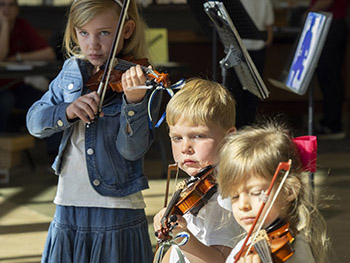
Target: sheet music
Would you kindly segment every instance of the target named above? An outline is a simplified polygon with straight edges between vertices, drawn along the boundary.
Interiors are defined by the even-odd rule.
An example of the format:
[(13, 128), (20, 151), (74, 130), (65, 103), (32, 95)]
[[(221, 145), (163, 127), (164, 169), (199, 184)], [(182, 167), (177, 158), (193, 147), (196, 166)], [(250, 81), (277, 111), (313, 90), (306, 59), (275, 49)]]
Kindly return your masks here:
[(225, 53), (227, 56), (220, 62), (222, 67), (227, 68), (233, 67), (244, 89), (247, 90), (261, 99), (265, 99), (268, 97), (269, 93), (262, 79), (243, 44), (239, 35), (223, 4), (223, 3), (215, 1), (209, 1), (203, 4), (205, 11), (214, 24), (221, 40), (225, 48)]

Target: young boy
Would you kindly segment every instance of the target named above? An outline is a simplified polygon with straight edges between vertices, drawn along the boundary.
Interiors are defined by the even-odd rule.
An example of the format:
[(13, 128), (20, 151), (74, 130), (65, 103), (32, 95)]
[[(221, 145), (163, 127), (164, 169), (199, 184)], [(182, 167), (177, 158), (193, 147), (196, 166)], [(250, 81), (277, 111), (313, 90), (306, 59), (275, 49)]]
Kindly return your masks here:
[[(192, 79), (179, 91), (173, 97), (168, 103), (166, 117), (169, 128), (169, 135), (171, 139), (173, 158), (180, 168), (190, 176), (194, 176), (203, 168), (209, 165), (215, 166), (218, 162), (218, 147), (223, 138), (229, 133), (236, 131), (235, 124), (235, 101), (224, 87), (217, 83), (201, 79)], [(173, 234), (184, 231), (191, 235), (186, 245), (180, 247), (186, 262), (224, 262), (234, 245), (233, 237), (240, 233), (240, 228), (232, 216), (217, 204), (217, 192), (209, 200), (205, 206), (201, 208), (196, 216), (188, 213), (183, 216), (177, 216), (178, 226), (173, 230)], [(171, 248), (163, 258), (163, 262), (179, 262), (178, 254)], [(160, 222), (165, 210), (163, 208), (154, 218), (154, 227), (156, 231), (162, 228)], [(226, 221), (230, 216), (233, 221)], [(222, 222), (230, 222), (223, 225)]]

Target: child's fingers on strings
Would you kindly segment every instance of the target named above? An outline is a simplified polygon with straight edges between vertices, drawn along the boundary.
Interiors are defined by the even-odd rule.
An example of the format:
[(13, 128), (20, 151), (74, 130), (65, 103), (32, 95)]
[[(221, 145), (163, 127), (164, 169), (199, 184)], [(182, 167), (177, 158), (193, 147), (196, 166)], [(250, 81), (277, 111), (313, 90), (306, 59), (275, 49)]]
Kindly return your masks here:
[(122, 75), (122, 83), (124, 91), (129, 87), (134, 87), (145, 83), (146, 79), (146, 78), (142, 69), (140, 65), (138, 65), (133, 67), (132, 67), (128, 70)]
[(155, 231), (160, 230), (162, 226), (161, 225), (161, 220), (165, 212), (166, 208), (161, 209), (154, 217), (153, 220), (153, 226)]
[(146, 89), (139, 89), (131, 90), (127, 88), (132, 87), (134, 87), (142, 85), (146, 82), (146, 77), (140, 65), (136, 65), (138, 66), (132, 67), (128, 70), (122, 75), (122, 84), (125, 96), (126, 96), (128, 102), (131, 103), (136, 103), (141, 101), (144, 97), (146, 93)]

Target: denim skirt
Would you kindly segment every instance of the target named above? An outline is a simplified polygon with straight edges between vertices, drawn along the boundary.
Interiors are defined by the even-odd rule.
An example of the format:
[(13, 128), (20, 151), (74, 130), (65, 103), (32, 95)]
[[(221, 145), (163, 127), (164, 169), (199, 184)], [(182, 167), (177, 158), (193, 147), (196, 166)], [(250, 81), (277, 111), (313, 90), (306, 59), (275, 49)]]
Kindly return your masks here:
[(149, 237), (147, 220), (143, 209), (117, 209), (86, 207), (77, 207), (61, 206), (57, 205), (54, 218), (50, 225), (44, 251), (42, 257), (42, 263), (148, 263), (152, 262), (152, 249)]

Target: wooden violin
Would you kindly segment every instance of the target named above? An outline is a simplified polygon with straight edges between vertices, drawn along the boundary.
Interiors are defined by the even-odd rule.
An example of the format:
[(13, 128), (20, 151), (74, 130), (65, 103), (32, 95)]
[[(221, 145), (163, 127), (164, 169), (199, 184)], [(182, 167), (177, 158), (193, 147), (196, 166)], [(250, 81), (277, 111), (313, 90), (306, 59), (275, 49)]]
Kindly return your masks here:
[[(148, 76), (151, 81), (153, 80), (157, 83), (162, 83), (164, 87), (168, 87), (169, 83), (168, 74), (164, 73), (159, 73), (158, 71), (148, 68), (149, 64), (150, 65), (147, 58), (136, 59), (132, 56), (124, 56), (121, 58), (115, 58), (114, 63), (116, 64), (111, 71), (109, 79), (107, 88), (112, 90), (112, 91), (121, 93), (123, 90), (121, 82), (121, 78), (123, 73), (130, 68), (137, 65), (141, 65), (142, 68), (146, 76)], [(101, 69), (93, 75), (91, 77), (88, 81), (86, 85), (90, 90), (97, 91), (100, 83), (102, 79), (104, 73), (104, 69)]]
[[(292, 245), (294, 238), (289, 230), (289, 223), (285, 223), (282, 219), (278, 219), (269, 226), (269, 227), (264, 230), (261, 230), (256, 239), (255, 242), (249, 251), (247, 252), (248, 247), (246, 246), (242, 252), (242, 253), (246, 255), (255, 254), (259, 254), (260, 258), (263, 263), (282, 263), (286, 261), (293, 255), (294, 251)], [(238, 255), (236, 255), (235, 260), (238, 261)]]
[(201, 208), (207, 203), (210, 198), (217, 190), (217, 185), (216, 180), (213, 174), (214, 168), (211, 166), (207, 166), (200, 171), (194, 176), (189, 178), (182, 182), (177, 186), (177, 189), (173, 195), (171, 200), (161, 220), (162, 228), (156, 232), (156, 236), (161, 240), (169, 240), (169, 233), (173, 228), (177, 217), (170, 217), (170, 223), (169, 220), (169, 216), (178, 214), (179, 215), (183, 215), (187, 213), (190, 213), (196, 216)]

